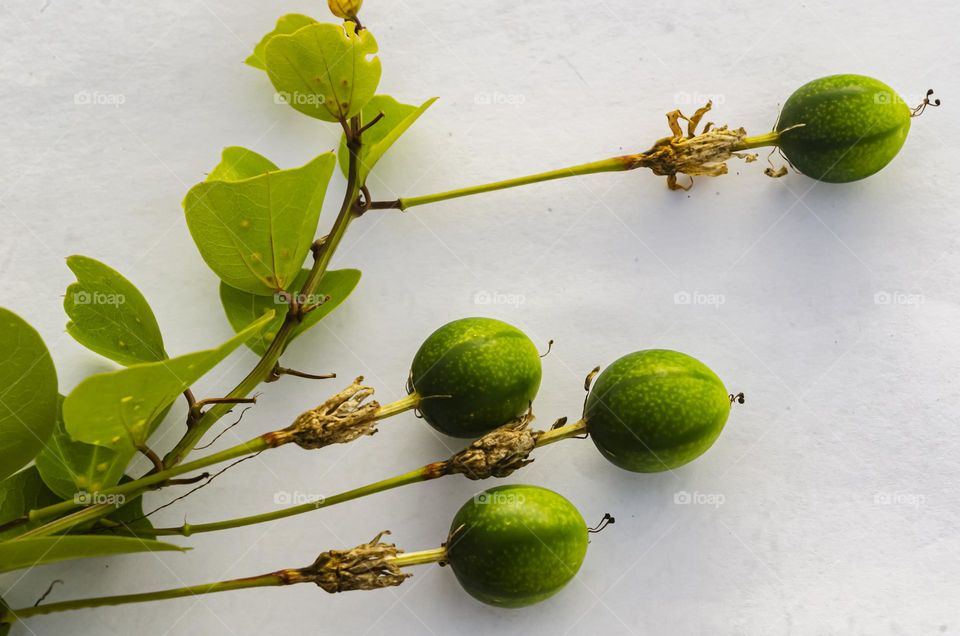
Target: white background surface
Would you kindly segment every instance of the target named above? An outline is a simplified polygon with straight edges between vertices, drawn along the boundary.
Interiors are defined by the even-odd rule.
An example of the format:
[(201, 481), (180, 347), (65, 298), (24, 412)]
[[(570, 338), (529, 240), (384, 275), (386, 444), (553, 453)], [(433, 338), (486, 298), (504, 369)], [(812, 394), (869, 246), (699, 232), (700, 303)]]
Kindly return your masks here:
[[(902, 153), (881, 175), (843, 187), (817, 184), (795, 173), (776, 182), (762, 175), (763, 164), (733, 165), (733, 176), (699, 180), (691, 193), (674, 193), (649, 173), (594, 176), (426, 207), (405, 215), (372, 213), (353, 227), (334, 265), (363, 268), (365, 278), (348, 303), (287, 353), (286, 366), (341, 375), (327, 384), (290, 379), (264, 388), (260, 404), (218, 444), (222, 447), (285, 424), (355, 375), (366, 374), (384, 401), (399, 397), (414, 350), (433, 328), (462, 315), (491, 315), (515, 323), (540, 344), (555, 339), (537, 406), (541, 424), (580, 413), (582, 378), (589, 369), (633, 350), (667, 346), (696, 355), (747, 397), (710, 453), (670, 475), (632, 475), (607, 465), (589, 442), (570, 441), (536, 453), (537, 462), (511, 480), (550, 486), (572, 500), (590, 521), (612, 512), (618, 523), (594, 539), (578, 579), (551, 601), (519, 612), (491, 609), (463, 594), (449, 571), (429, 566), (397, 590), (329, 596), (310, 585), (38, 618), (19, 630), (24, 634), (477, 634), (947, 634), (960, 632), (960, 535), (958, 435), (960, 286), (956, 104), (959, 68), (955, 33), (960, 11), (953, 2), (789, 3), (368, 0), (363, 17), (380, 42), (384, 69), (381, 91), (415, 104), (434, 94), (442, 98), (380, 165), (371, 185), (377, 199), (424, 193), (641, 150), (666, 132), (664, 113), (714, 98), (713, 120), (764, 132), (791, 91), (817, 76), (850, 71), (877, 76), (913, 102), (933, 86), (946, 104), (916, 121)], [(217, 282), (192, 246), (179, 205), (184, 193), (214, 166), (224, 145), (245, 145), (289, 168), (335, 146), (337, 131), (274, 103), (268, 80), (240, 62), (281, 13), (299, 11), (327, 19), (323, 1), (15, 2), (0, 6), (0, 273), (0, 302), (35, 324), (54, 353), (64, 392), (89, 373), (111, 368), (65, 336), (61, 294), (72, 278), (62, 259), (73, 252), (104, 260), (131, 278), (151, 301), (173, 355), (211, 346), (231, 335), (216, 296)], [(191, 555), (138, 556), (52, 567), (0, 578), (0, 588), (13, 606), (31, 605), (54, 578), (64, 579), (50, 600), (157, 589), (306, 565), (323, 549), (356, 545), (386, 528), (409, 551), (438, 546), (457, 507), (481, 486), (451, 477), (269, 525), (191, 538)], [(459, 447), (411, 416), (389, 421), (375, 438), (312, 454), (288, 447), (236, 468), (190, 499), (155, 516), (158, 524), (207, 521), (273, 509), (275, 493), (329, 494), (439, 459)], [(202, 382), (199, 395), (220, 395), (253, 366), (254, 355), (243, 351)], [(723, 295), (720, 306), (674, 303), (679, 292)], [(682, 491), (723, 497), (721, 506), (674, 504)], [(75, 104), (81, 92), (123, 97), (119, 106)], [(522, 296), (520, 304), (476, 305), (478, 292)], [(331, 223), (343, 183), (338, 173), (320, 225)], [(179, 420), (172, 420), (162, 451), (179, 435)]]

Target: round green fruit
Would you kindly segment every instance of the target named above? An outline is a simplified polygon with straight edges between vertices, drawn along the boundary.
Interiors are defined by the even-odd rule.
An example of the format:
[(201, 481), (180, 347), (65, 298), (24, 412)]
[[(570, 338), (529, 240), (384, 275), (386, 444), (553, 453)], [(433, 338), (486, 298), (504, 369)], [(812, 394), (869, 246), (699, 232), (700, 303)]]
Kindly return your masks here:
[(779, 134), (778, 144), (791, 164), (802, 173), (821, 181), (839, 183), (855, 181), (874, 174), (888, 164), (899, 152), (910, 130), (911, 110), (897, 93), (880, 81), (861, 75), (844, 74), (828, 76), (809, 82), (793, 93), (784, 105), (776, 129)]
[(658, 472), (677, 468), (700, 456), (712, 445), (722, 431), (730, 410), (730, 397), (721, 380), (706, 366), (691, 356), (668, 350), (645, 350), (626, 355), (607, 367), (594, 383), (587, 400), (585, 411), (587, 430), (600, 452), (610, 461), (620, 467), (635, 472)]
[(523, 607), (542, 601), (558, 592), (575, 576), (581, 565), (587, 549), (588, 535), (586, 523), (576, 507), (558, 493), (539, 487), (520, 485), (507, 485), (489, 489), (475, 496), (462, 506), (454, 518), (446, 545), (447, 551), (446, 559), (461, 585), (470, 595), (484, 603), (500, 607)]
[(509, 324), (491, 318), (466, 318), (446, 324), (428, 337), (414, 357), (411, 373), (411, 388), (421, 399), (418, 407), (425, 420), (438, 431), (456, 437), (475, 438), (505, 424), (526, 412), (538, 391), (542, 374), (541, 361), (536, 347), (524, 333)]

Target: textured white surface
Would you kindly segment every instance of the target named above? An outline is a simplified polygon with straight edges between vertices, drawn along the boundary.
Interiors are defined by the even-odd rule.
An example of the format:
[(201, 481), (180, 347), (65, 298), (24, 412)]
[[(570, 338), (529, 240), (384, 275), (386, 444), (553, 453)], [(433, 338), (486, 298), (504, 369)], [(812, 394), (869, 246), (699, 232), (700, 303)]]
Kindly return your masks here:
[[(381, 91), (415, 103), (435, 94), (442, 98), (383, 162), (371, 184), (377, 198), (425, 193), (639, 150), (665, 133), (664, 112), (714, 98), (713, 119), (761, 132), (773, 125), (779, 104), (799, 85), (823, 74), (855, 72), (877, 76), (912, 100), (932, 85), (946, 104), (916, 121), (902, 154), (878, 176), (848, 186), (819, 185), (797, 174), (772, 182), (756, 163), (678, 194), (647, 173), (594, 176), (426, 207), (406, 215), (372, 213), (354, 226), (334, 264), (364, 269), (364, 281), (349, 302), (288, 352), (286, 366), (370, 378), (384, 400), (400, 397), (410, 359), (424, 336), (447, 320), (475, 313), (517, 323), (539, 344), (555, 338), (537, 406), (541, 424), (580, 412), (583, 374), (633, 349), (676, 347), (703, 360), (749, 401), (735, 409), (724, 435), (704, 458), (672, 474), (634, 476), (605, 464), (590, 442), (567, 442), (538, 453), (536, 463), (512, 479), (561, 491), (591, 520), (613, 512), (618, 523), (594, 539), (579, 578), (553, 600), (523, 611), (499, 611), (476, 603), (459, 589), (449, 571), (429, 567), (397, 590), (330, 597), (312, 587), (247, 592), (35, 619), (20, 634), (476, 634), (948, 634), (960, 631), (960, 440), (958, 436), (960, 287), (956, 103), (960, 65), (955, 31), (960, 12), (954, 2), (772, 3), (367, 0), (363, 19), (379, 38), (385, 70)], [(205, 347), (229, 337), (212, 276), (196, 253), (183, 221), (180, 199), (216, 163), (222, 146), (245, 144), (290, 167), (336, 144), (335, 131), (274, 102), (265, 76), (239, 63), (280, 14), (299, 10), (326, 19), (324, 2), (8, 0), (0, 9), (0, 210), (0, 302), (36, 324), (54, 353), (65, 391), (89, 373), (110, 367), (65, 336), (60, 296), (72, 278), (62, 258), (75, 252), (104, 260), (134, 280), (152, 304), (173, 354)], [(306, 565), (318, 551), (360, 543), (387, 527), (407, 550), (431, 548), (444, 538), (454, 511), (479, 485), (453, 477), (270, 525), (192, 538), (190, 555), (138, 556), (48, 568), (0, 578), (0, 589), (13, 606), (30, 605), (54, 578), (64, 579), (50, 599), (147, 590)], [(312, 454), (291, 447), (236, 468), (190, 499), (157, 515), (159, 523), (198, 522), (272, 509), (276, 493), (329, 494), (437, 459), (457, 447), (410, 416), (386, 423), (377, 438)], [(220, 444), (275, 428), (324, 397), (336, 385), (291, 379), (265, 387), (260, 404)], [(216, 395), (231, 387), (255, 360), (244, 351), (203, 381), (199, 394)], [(674, 503), (682, 491), (723, 500), (720, 506)], [(682, 291), (720, 301), (715, 305), (674, 302)], [(481, 292), (523, 302), (477, 306)], [(322, 225), (330, 224), (339, 197), (330, 196)]]

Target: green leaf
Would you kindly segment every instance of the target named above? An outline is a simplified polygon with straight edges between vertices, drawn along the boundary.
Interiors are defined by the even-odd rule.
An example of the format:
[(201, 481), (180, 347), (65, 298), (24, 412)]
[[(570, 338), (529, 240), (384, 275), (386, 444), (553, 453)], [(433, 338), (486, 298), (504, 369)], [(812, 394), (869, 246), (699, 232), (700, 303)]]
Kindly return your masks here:
[(240, 181), (271, 172), (279, 171), (278, 167), (268, 159), (253, 151), (242, 147), (232, 146), (223, 150), (220, 164), (215, 167), (208, 176), (206, 181)]
[(344, 122), (359, 114), (368, 101), (374, 96), (381, 76), (381, 61), (375, 55), (378, 51), (377, 43), (368, 29), (357, 32), (355, 22), (346, 22), (342, 25), (319, 23), (306, 26), (289, 35), (277, 35), (271, 38), (265, 48), (266, 70), (279, 96), (295, 109), (309, 116), (329, 122)]
[(188, 550), (172, 544), (136, 538), (105, 536), (66, 535), (62, 536), (26, 538), (0, 543), (0, 572), (8, 572), (60, 561), (142, 552), (183, 551)]
[(280, 17), (274, 30), (265, 35), (256, 46), (252, 54), (245, 60), (245, 64), (261, 70), (266, 70), (265, 61), (265, 51), (267, 43), (276, 35), (284, 35), (293, 33), (305, 26), (317, 23), (316, 20), (305, 15), (299, 14), (288, 14)]
[[(401, 103), (387, 95), (376, 95), (362, 110), (362, 122), (366, 124), (373, 121), (381, 112), (384, 116), (363, 133), (363, 142), (359, 158), (359, 170), (360, 182), (364, 183), (375, 165), (389, 149), (420, 117), (438, 98), (431, 98), (418, 107)], [(346, 176), (349, 169), (349, 154), (346, 143), (346, 137), (342, 136), (338, 156), (341, 169)]]
[(141, 364), (117, 371), (94, 375), (83, 380), (64, 400), (63, 413), (67, 431), (74, 440), (128, 452), (145, 443), (151, 432), (151, 423), (158, 420), (164, 409), (168, 408), (178, 396), (225, 358), (241, 344), (256, 334), (273, 319), (274, 313), (268, 313), (217, 348), (201, 351), (158, 362)]
[[(276, 310), (276, 316), (261, 333), (249, 339), (246, 344), (258, 355), (264, 354), (280, 328), (289, 309), (287, 302), (279, 294), (271, 297), (253, 295), (221, 283), (220, 290), (220, 298), (229, 322), (235, 330), (239, 330), (257, 318), (272, 310)], [(361, 271), (352, 269), (327, 271), (321, 280), (314, 298), (300, 298), (301, 304), (310, 305), (322, 302), (320, 306), (306, 314), (294, 332), (293, 339), (318, 323), (340, 305), (352, 292), (361, 279)], [(309, 274), (309, 270), (302, 270), (290, 289), (300, 289)]]
[(103, 263), (84, 256), (72, 256), (67, 259), (67, 265), (77, 277), (77, 282), (68, 286), (64, 300), (64, 309), (71, 320), (66, 327), (68, 333), (89, 349), (123, 365), (162, 360), (167, 357), (160, 330), (152, 310), (144, 297), (134, 285), (120, 274)]
[[(72, 499), (79, 493), (96, 493), (120, 483), (125, 469), (137, 453), (133, 448), (113, 449), (74, 440), (67, 431), (62, 416), (62, 403), (64, 398), (60, 396), (60, 405), (56, 427), (43, 451), (35, 459), (35, 463), (45, 484), (62, 500)], [(168, 405), (150, 424), (148, 428), (151, 434), (170, 411)]]
[[(71, 500), (81, 493), (97, 493), (105, 489), (132, 479), (122, 473), (135, 454), (133, 450), (114, 450), (101, 446), (75, 441), (67, 434), (61, 417), (46, 447), (35, 459), (36, 467), (27, 470), (36, 470), (53, 500), (28, 507), (27, 510), (63, 500)], [(148, 528), (153, 526), (143, 515), (142, 498), (137, 497), (123, 505), (106, 518), (129, 528)], [(2, 494), (0, 494), (0, 510), (2, 510)], [(38, 524), (22, 526), (28, 529)]]
[(43, 448), (55, 425), (58, 393), (56, 371), (49, 353), (39, 334), (20, 317), (5, 309), (0, 308), (0, 479), (4, 479), (30, 462)]
[[(286, 288), (298, 274), (314, 239), (323, 201), (335, 160), (333, 153), (324, 153), (300, 168), (269, 172), (241, 180), (217, 180), (200, 183), (189, 191), (184, 202), (188, 226), (200, 253), (211, 269), (227, 284), (254, 294), (268, 295)], [(227, 157), (215, 171), (222, 175), (249, 174), (250, 165), (258, 162), (250, 158), (247, 162), (234, 161), (230, 168), (224, 167)]]
[(36, 466), (45, 484), (59, 497), (64, 500), (71, 499), (79, 492), (97, 492), (116, 485), (123, 476), (124, 471), (136, 452), (132, 449), (116, 450), (74, 440), (67, 431), (62, 418), (62, 397), (56, 426), (45, 448), (35, 459)]
[[(30, 467), (0, 482), (0, 525), (4, 524), (25, 515), (31, 510), (60, 502), (60, 497), (49, 489), (44, 483), (36, 467)], [(34, 522), (13, 527), (0, 533), (0, 541), (16, 536), (42, 523)]]

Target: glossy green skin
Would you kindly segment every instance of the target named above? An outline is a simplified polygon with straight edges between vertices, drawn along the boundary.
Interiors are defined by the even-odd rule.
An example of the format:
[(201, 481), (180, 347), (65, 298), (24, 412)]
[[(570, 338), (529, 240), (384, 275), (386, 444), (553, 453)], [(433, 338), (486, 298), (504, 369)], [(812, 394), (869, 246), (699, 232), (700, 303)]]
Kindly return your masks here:
[[(911, 110), (888, 85), (866, 76), (846, 74), (829, 76), (809, 82), (793, 93), (784, 105), (776, 129), (781, 133), (778, 145), (792, 165), (806, 175), (821, 181), (839, 183), (855, 181), (874, 174), (888, 164), (899, 152), (910, 130)], [(805, 125), (791, 130), (786, 129), (799, 124)]]
[(411, 380), (414, 391), (423, 398), (419, 406), (425, 420), (438, 431), (455, 437), (476, 438), (506, 423), (527, 411), (539, 388), (542, 374), (541, 361), (536, 347), (524, 333), (509, 324), (489, 318), (466, 318), (446, 324), (428, 337), (417, 353), (412, 364)]
[(596, 446), (608, 460), (620, 467), (633, 472), (660, 472), (682, 466), (703, 454), (720, 435), (730, 410), (730, 397), (721, 380), (706, 366), (694, 358), (678, 352), (666, 350), (645, 350), (626, 355), (607, 367), (596, 380), (589, 394), (585, 411), (588, 431)]
[(471, 499), (458, 512), (452, 523), (447, 544), (447, 561), (463, 588), (477, 600), (494, 606), (511, 608), (528, 606), (554, 595), (574, 577), (582, 564), (588, 544), (587, 526), (579, 511), (567, 499), (552, 491), (535, 486), (507, 485), (489, 489)]

